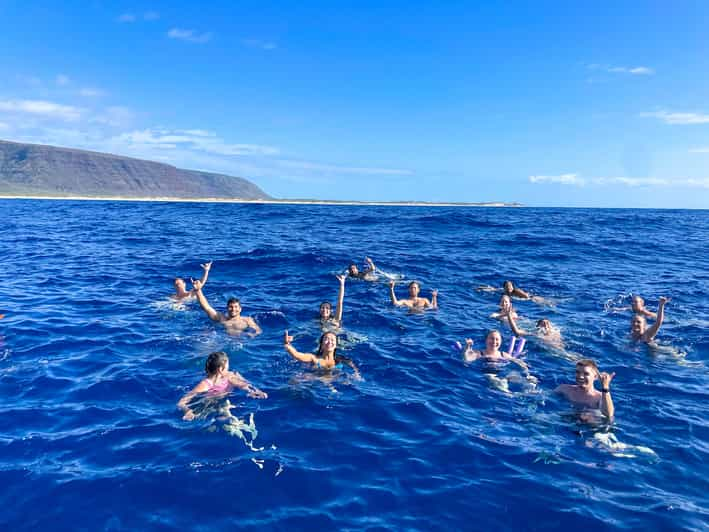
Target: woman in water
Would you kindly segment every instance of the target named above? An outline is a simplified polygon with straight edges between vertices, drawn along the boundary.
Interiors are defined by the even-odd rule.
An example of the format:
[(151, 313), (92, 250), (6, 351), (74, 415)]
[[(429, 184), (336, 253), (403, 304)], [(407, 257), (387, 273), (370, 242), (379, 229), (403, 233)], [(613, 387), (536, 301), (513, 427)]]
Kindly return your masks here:
[(323, 330), (331, 328), (339, 329), (342, 324), (342, 318), (346, 275), (338, 275), (336, 277), (340, 284), (337, 305), (335, 314), (333, 317), (331, 303), (327, 301), (320, 304), (319, 315), (321, 327)]
[(670, 301), (670, 299), (662, 296), (659, 299), (657, 318), (649, 328), (645, 316), (640, 314), (635, 314), (631, 320), (631, 336), (633, 340), (640, 341), (647, 343), (652, 343), (660, 328), (664, 319), (664, 311), (666, 303)]
[(229, 359), (225, 352), (220, 351), (211, 353), (208, 357), (205, 366), (206, 377), (189, 392), (182, 397), (178, 403), (177, 406), (184, 411), (183, 420), (191, 420), (195, 418), (195, 414), (189, 406), (190, 401), (198, 394), (205, 393), (209, 395), (215, 395), (225, 393), (230, 391), (235, 387), (247, 391), (249, 397), (261, 399), (267, 398), (267, 394), (252, 385), (237, 372), (229, 371)]
[(409, 298), (405, 299), (397, 299), (394, 289), (395, 285), (395, 281), (391, 280), (389, 284), (390, 292), (390, 298), (393, 305), (406, 307), (412, 310), (438, 309), (437, 300), (438, 291), (434, 289), (431, 292), (431, 300), (424, 297), (419, 297), (420, 289), (420, 284), (416, 281), (410, 282), (408, 288)]
[[(184, 279), (180, 278), (176, 278), (174, 281), (175, 292), (172, 296), (172, 298), (178, 301), (188, 298), (195, 297), (196, 293), (194, 289), (187, 291)], [(200, 282), (202, 286), (206, 283), (212, 263), (212, 261), (200, 265), (204, 271), (204, 272)]]
[(353, 361), (346, 357), (341, 356), (336, 353), (337, 349), (337, 335), (333, 332), (326, 332), (321, 335), (319, 342), (319, 347), (317, 353), (304, 353), (300, 352), (292, 346), (293, 337), (289, 335), (286, 329), (284, 336), (284, 348), (291, 356), (301, 362), (312, 364), (315, 368), (327, 370), (331, 370), (337, 366), (346, 365), (352, 368), (355, 378), (361, 379), (359, 371)]
[(501, 296), (499, 304), (499, 308), (497, 312), (491, 314), (490, 317), (501, 320), (506, 320), (509, 316), (515, 319), (519, 318), (512, 305), (511, 299), (509, 295), (505, 294)]

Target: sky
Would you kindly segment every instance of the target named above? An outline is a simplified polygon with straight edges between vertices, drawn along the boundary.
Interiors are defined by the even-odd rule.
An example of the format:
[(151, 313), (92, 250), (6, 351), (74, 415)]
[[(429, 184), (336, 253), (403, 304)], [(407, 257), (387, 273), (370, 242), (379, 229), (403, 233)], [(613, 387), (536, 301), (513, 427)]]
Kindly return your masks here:
[(102, 151), (248, 178), (274, 197), (372, 201), (507, 201), (533, 206), (709, 208), (709, 1), (493, 2), (272, 1), (146, 2), (111, 1), (15, 2), (0, 0), (0, 139)]

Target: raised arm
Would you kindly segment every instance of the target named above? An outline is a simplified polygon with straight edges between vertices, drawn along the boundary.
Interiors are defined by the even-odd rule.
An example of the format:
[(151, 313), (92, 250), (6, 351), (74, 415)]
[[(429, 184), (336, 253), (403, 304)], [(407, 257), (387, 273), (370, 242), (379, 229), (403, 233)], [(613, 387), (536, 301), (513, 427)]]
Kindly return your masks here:
[(522, 336), (526, 334), (526, 332), (522, 330), (517, 326), (516, 321), (512, 315), (512, 313), (508, 314), (507, 313), (507, 318), (512, 331), (515, 336)]
[(365, 261), (367, 264), (367, 268), (364, 273), (373, 273), (376, 271), (376, 267), (371, 258), (367, 257), (365, 257)]
[(237, 372), (230, 372), (229, 379), (230, 383), (236, 387), (246, 391), (249, 396), (255, 398), (264, 399), (269, 396), (264, 392), (254, 386), (247, 380)]
[(463, 357), (466, 362), (472, 362), (476, 360), (480, 357), (480, 352), (475, 350), (472, 348), (473, 344), (473, 340), (469, 338), (465, 339), (466, 344), (465, 348), (463, 352)]
[(207, 383), (203, 380), (181, 398), (177, 404), (178, 408), (184, 411), (183, 419), (189, 421), (194, 419), (195, 415), (189, 406), (189, 404), (193, 397), (200, 393), (206, 392), (208, 389)]
[(203, 275), (200, 281), (202, 287), (206, 284), (210, 270), (212, 265), (212, 261), (203, 264), (201, 264), (201, 266), (204, 271)]
[(438, 308), (437, 295), (438, 297), (438, 291), (439, 290), (435, 289), (431, 291), (431, 303), (429, 308), (436, 309)]
[(603, 414), (611, 420), (614, 416), (614, 406), (610, 391), (610, 383), (615, 376), (615, 373), (608, 373), (604, 372), (599, 374), (599, 378), (601, 385), (601, 390), (600, 409)]
[(656, 321), (653, 324), (643, 335), (645, 341), (650, 341), (654, 339), (658, 332), (663, 322), (664, 318), (664, 311), (666, 303), (670, 300), (669, 298), (662, 296), (659, 299), (659, 303)]
[(288, 335), (288, 331), (286, 329), (284, 336), (284, 347), (287, 352), (293, 357), (302, 362), (311, 363), (315, 363), (316, 357), (311, 353), (302, 353), (296, 350), (291, 344), (293, 337)]
[(193, 290), (196, 295), (198, 300), (201, 307), (208, 316), (214, 321), (222, 321), (222, 314), (213, 309), (207, 300), (202, 291), (202, 285), (201, 281), (192, 280), (193, 286)]
[(398, 300), (395, 293), (395, 282), (396, 281), (392, 280), (389, 283), (390, 300), (391, 299), (393, 305), (397, 306), (401, 306), (402, 303), (398, 301)]
[(343, 311), (343, 306), (345, 290), (345, 285), (346, 275), (338, 275), (336, 277), (340, 283), (337, 303), (335, 317), (336, 321), (341, 324)]

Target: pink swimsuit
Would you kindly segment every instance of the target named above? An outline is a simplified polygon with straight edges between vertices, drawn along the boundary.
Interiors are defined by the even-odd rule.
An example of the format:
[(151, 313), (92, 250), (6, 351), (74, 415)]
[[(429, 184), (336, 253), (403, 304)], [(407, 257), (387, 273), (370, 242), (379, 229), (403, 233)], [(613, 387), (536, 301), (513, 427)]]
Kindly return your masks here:
[(232, 386), (228, 378), (224, 378), (216, 383), (212, 383), (209, 379), (206, 379), (209, 385), (209, 389), (207, 391), (208, 394), (211, 395), (221, 394), (230, 390)]

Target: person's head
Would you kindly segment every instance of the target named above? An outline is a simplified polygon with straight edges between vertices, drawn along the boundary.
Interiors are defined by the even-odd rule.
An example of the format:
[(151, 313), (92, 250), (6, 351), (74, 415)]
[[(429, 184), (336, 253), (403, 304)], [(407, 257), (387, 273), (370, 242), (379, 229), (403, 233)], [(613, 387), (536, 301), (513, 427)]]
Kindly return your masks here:
[(205, 371), (208, 377), (213, 377), (221, 373), (228, 371), (229, 365), (229, 359), (225, 352), (221, 351), (213, 352), (208, 356), (205, 366)]
[(637, 314), (632, 317), (631, 322), (631, 333), (635, 335), (642, 335), (645, 331), (647, 327), (647, 323), (645, 317)]
[(507, 280), (503, 282), (503, 292), (506, 294), (512, 294), (514, 290), (514, 286), (512, 282), (513, 281)]
[(645, 305), (644, 299), (641, 297), (636, 295), (632, 298), (631, 302), (632, 310), (635, 312), (639, 312), (643, 310)]
[(319, 347), (318, 352), (321, 356), (327, 353), (335, 351), (337, 346), (337, 337), (335, 333), (331, 332), (326, 332), (321, 335), (319, 342)]
[(497, 330), (490, 330), (486, 337), (486, 350), (491, 351), (498, 351), (502, 343), (502, 338), (500, 332)]
[(228, 318), (232, 318), (237, 317), (240, 315), (242, 308), (239, 299), (235, 298), (230, 298), (227, 302), (227, 314)]
[(359, 275), (359, 271), (357, 265), (353, 263), (349, 265), (348, 270), (348, 274), (351, 276), (357, 276)]
[(538, 320), (536, 324), (537, 329), (544, 333), (548, 333), (551, 329), (551, 324), (550, 320), (546, 318), (541, 318), (543, 319)]
[(408, 291), (409, 295), (413, 298), (417, 297), (420, 292), (420, 284), (416, 281), (412, 281), (408, 286)]
[(500, 299), (499, 306), (500, 306), (500, 310), (504, 311), (508, 311), (511, 309), (512, 305), (511, 299), (508, 295), (504, 294)]
[(319, 310), (320, 318), (324, 320), (330, 319), (332, 316), (332, 306), (330, 302), (321, 302)]
[(593, 386), (593, 383), (598, 376), (599, 372), (598, 368), (595, 362), (590, 359), (581, 359), (576, 364), (576, 370), (575, 372), (576, 384), (583, 387)]
[(185, 291), (186, 291), (186, 284), (183, 278), (175, 278), (174, 283), (174, 285), (176, 292), (181, 293)]

